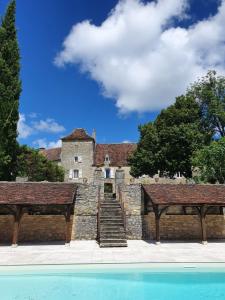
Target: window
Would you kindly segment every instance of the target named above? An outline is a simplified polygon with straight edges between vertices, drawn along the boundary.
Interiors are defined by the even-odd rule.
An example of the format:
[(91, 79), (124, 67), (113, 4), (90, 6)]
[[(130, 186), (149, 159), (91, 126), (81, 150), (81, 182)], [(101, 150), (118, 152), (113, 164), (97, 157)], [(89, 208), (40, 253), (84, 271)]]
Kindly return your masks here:
[(105, 170), (105, 178), (110, 178), (110, 169), (108, 168), (106, 169)]
[(74, 160), (75, 163), (82, 162), (82, 157), (80, 156), (76, 156), (75, 155)]
[(109, 162), (109, 157), (108, 153), (105, 157), (105, 161), (108, 162)]
[(73, 178), (79, 178), (79, 170), (73, 170)]

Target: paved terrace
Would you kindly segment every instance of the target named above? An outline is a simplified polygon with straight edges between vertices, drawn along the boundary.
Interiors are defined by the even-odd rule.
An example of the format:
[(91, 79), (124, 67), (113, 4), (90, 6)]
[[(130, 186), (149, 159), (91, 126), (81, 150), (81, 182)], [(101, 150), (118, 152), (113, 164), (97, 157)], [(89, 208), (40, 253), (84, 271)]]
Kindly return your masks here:
[(63, 245), (26, 245), (15, 248), (8, 246), (0, 246), (0, 265), (23, 265), (46, 264), (77, 264), (86, 263), (90, 264), (105, 263), (141, 263), (145, 262), (154, 263), (158, 262), (185, 263), (191, 262), (192, 263), (202, 262), (209, 263), (225, 263), (225, 241), (221, 242), (212, 242), (205, 245), (195, 242), (164, 242), (159, 245), (151, 242), (133, 240), (128, 242), (128, 248), (99, 248), (98, 244), (94, 241), (77, 241), (71, 242), (70, 248)]

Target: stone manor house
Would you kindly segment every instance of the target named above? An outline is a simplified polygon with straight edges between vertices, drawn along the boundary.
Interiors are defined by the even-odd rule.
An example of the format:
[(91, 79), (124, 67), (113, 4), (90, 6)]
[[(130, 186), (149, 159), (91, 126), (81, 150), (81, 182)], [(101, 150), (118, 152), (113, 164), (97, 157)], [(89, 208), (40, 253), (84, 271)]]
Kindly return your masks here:
[(23, 242), (38, 242), (65, 241), (67, 245), (72, 240), (97, 240), (101, 247), (126, 247), (128, 239), (137, 239), (154, 240), (159, 243), (160, 239), (173, 240), (201, 240), (203, 244), (207, 243), (207, 239), (225, 239), (225, 185), (176, 184), (163, 180), (163, 184), (158, 177), (149, 182), (138, 181), (130, 176), (127, 162), (128, 156), (137, 148), (135, 144), (96, 144), (95, 133), (91, 136), (86, 133), (84, 129), (77, 129), (62, 139), (62, 147), (41, 151), (47, 158), (63, 166), (65, 170), (65, 182), (0, 182), (0, 244), (10, 243), (14, 246)]
[(164, 177), (159, 177), (158, 173), (153, 177), (145, 176), (145, 175), (140, 178), (133, 178), (130, 174), (130, 167), (128, 164), (128, 159), (136, 149), (137, 144), (133, 143), (98, 144), (96, 140), (96, 133), (94, 129), (92, 135), (88, 135), (84, 129), (80, 128), (81, 129), (75, 129), (72, 133), (67, 136), (62, 138), (62, 147), (47, 149), (40, 149), (40, 151), (47, 159), (52, 161), (63, 167), (65, 172), (65, 182), (82, 183), (89, 183), (93, 182), (94, 173), (97, 167), (100, 167), (103, 173), (104, 182), (108, 189), (112, 188), (115, 192), (115, 176), (116, 170), (121, 169), (124, 173), (124, 179), (126, 184), (133, 183), (186, 183), (186, 179), (178, 174), (175, 178), (171, 179)]
[(47, 157), (48, 159), (57, 163), (63, 167), (65, 171), (65, 182), (70, 182), (89, 183), (93, 181), (94, 172), (97, 166), (102, 168), (106, 184), (113, 185), (116, 171), (119, 168), (123, 170), (125, 174), (125, 180), (128, 184), (132, 180), (132, 176), (130, 174), (130, 168), (127, 161), (129, 156), (131, 155), (136, 148), (136, 144), (132, 143), (104, 144), (98, 144), (96, 141), (96, 134), (94, 130), (92, 136), (88, 135), (84, 129), (76, 129), (69, 135), (62, 138), (62, 147), (50, 149), (40, 149), (41, 153)]

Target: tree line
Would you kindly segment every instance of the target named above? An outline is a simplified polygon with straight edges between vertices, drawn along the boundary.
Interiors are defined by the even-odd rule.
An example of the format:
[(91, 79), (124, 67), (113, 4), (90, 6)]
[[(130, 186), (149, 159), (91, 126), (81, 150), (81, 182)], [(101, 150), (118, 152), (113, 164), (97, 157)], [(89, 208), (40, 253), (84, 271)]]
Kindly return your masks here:
[(49, 161), (42, 155), (38, 151), (27, 146), (20, 146), (17, 140), (18, 137), (17, 126), (19, 118), (19, 101), (22, 88), (20, 76), (20, 54), (17, 36), (17, 31), (15, 23), (16, 9), (16, 1), (12, 0), (9, 4), (3, 18), (1, 18), (0, 25), (0, 180), (11, 181), (15, 180), (16, 176), (24, 176), (33, 181), (40, 181), (44, 180), (53, 181), (63, 181), (64, 175), (62, 168)]
[(215, 71), (209, 71), (206, 76), (201, 78), (188, 87), (186, 93), (176, 98), (174, 104), (165, 109), (160, 112), (155, 121), (139, 126), (140, 138), (137, 149), (129, 160), (131, 167), (131, 174), (136, 177), (140, 176), (144, 174), (151, 176), (158, 173), (162, 176), (166, 176), (172, 178), (178, 173), (187, 178), (193, 178), (196, 182), (225, 183), (225, 77), (217, 75)]

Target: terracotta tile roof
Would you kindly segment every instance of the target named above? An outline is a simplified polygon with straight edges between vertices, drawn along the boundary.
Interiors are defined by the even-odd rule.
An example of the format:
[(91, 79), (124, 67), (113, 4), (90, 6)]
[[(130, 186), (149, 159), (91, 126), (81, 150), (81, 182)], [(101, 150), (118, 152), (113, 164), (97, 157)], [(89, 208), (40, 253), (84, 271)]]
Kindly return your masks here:
[(24, 183), (12, 182), (0, 182), (0, 204), (23, 205), (47, 205), (72, 204), (75, 199), (76, 188), (77, 189), (75, 184), (67, 183), (60, 183), (38, 182), (28, 182)]
[(71, 141), (75, 140), (90, 141), (94, 141), (94, 138), (88, 135), (84, 129), (80, 128), (81, 129), (76, 129), (69, 135), (63, 138), (62, 137), (62, 141)]
[(109, 154), (110, 165), (113, 166), (127, 166), (128, 164), (127, 160), (129, 156), (133, 153), (136, 148), (136, 144), (130, 143), (122, 143), (120, 144), (98, 144), (96, 145), (95, 154), (95, 160), (94, 164), (97, 166), (103, 165), (105, 160), (105, 156)]
[(59, 147), (60, 148), (45, 149), (41, 149), (39, 152), (45, 156), (48, 160), (53, 161), (60, 161), (61, 157), (60, 158), (61, 152), (61, 148)]
[(182, 184), (178, 184), (174, 185), (170, 184), (151, 184), (147, 185), (142, 185), (145, 192), (149, 197), (154, 204), (168, 205), (185, 204), (195, 205), (201, 204), (218, 205), (225, 204), (225, 185), (210, 185), (206, 184), (202, 185), (193, 184), (195, 185)]

